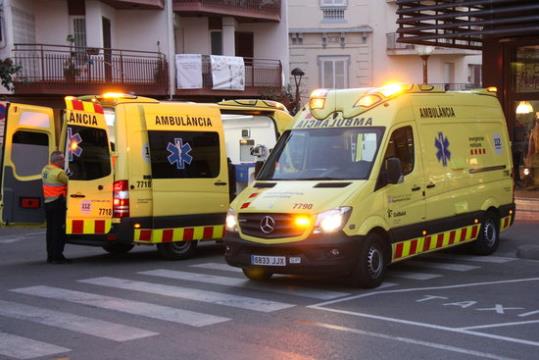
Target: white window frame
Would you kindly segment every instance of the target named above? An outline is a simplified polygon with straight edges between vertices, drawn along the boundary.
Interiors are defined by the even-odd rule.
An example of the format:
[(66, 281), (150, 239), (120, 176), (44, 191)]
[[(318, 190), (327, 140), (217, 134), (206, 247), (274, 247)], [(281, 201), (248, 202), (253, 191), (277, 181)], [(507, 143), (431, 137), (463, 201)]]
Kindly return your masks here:
[[(350, 55), (342, 55), (340, 56), (319, 56), (318, 59), (319, 70), (320, 82), (320, 88), (334, 88), (336, 83), (335, 64), (338, 62), (344, 62), (344, 67), (343, 65), (344, 73), (343, 75), (344, 79), (343, 89), (349, 88), (350, 81), (349, 77), (350, 71)], [(332, 84), (325, 84), (325, 80), (324, 65), (327, 62), (333, 62), (333, 69)]]
[(328, 7), (346, 7), (348, 1), (346, 0), (320, 0), (320, 6), (321, 8)]
[[(75, 40), (73, 44), (76, 47), (87, 47), (87, 36), (86, 21), (86, 17), (84, 16), (70, 16), (70, 33), (74, 38)], [(78, 37), (76, 33), (75, 32), (75, 21), (77, 21), (78, 20), (84, 20), (84, 33), (80, 35), (82, 35), (82, 37)], [(79, 40), (81, 39), (82, 41)]]

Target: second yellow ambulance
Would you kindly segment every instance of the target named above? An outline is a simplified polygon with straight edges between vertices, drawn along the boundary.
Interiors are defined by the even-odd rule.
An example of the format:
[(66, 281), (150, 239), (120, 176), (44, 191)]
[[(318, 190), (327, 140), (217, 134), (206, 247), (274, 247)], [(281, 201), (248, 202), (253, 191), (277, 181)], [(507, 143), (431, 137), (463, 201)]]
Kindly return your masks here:
[(226, 219), (225, 258), (230, 265), (241, 267), (248, 278), (257, 280), (268, 279), (273, 273), (350, 275), (356, 285), (375, 288), (382, 282), (388, 265), (421, 254), (466, 244), (477, 254), (488, 255), (498, 248), (500, 232), (512, 225), (514, 214), (511, 146), (502, 109), (495, 94), (486, 90), (452, 92), (425, 85), (404, 87), (395, 85), (378, 88), (314, 91), (306, 108), (296, 116), (295, 126), (282, 136), (256, 179), (231, 205)]

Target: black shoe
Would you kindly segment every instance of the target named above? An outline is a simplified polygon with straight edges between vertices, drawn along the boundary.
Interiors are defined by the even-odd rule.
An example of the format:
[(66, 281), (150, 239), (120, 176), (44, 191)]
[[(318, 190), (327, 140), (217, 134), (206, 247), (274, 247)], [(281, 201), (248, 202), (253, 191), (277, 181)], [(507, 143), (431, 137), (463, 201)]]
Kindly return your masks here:
[(48, 255), (46, 262), (48, 263), (52, 263), (53, 262), (53, 258), (49, 256)]

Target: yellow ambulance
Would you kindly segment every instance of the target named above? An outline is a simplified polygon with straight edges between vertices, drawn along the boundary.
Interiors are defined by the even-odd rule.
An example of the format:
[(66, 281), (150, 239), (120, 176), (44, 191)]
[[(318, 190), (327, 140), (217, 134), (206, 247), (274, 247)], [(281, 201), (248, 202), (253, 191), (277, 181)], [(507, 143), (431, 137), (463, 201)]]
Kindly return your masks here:
[[(13, 103), (7, 104), (6, 136), (2, 180), (2, 219), (4, 224), (43, 222), (40, 170), (47, 162), (48, 154), (58, 147), (66, 152), (66, 167), (69, 177), (67, 200), (66, 233), (68, 243), (99, 246), (112, 253), (128, 252), (135, 244), (156, 245), (160, 253), (167, 258), (180, 259), (192, 256), (200, 240), (222, 240), (226, 213), (234, 188), (230, 183), (229, 169), (233, 170), (235, 165), (228, 161), (227, 146), (233, 147), (246, 141), (251, 144), (263, 140), (256, 134), (270, 131), (273, 137), (268, 146), (274, 145), (279, 134), (292, 123), (292, 118), (281, 104), (269, 101), (251, 100), (226, 101), (219, 104), (202, 104), (179, 102), (161, 102), (153, 99), (121, 94), (107, 94), (103, 96), (66, 97), (66, 107), (60, 113), (49, 108)], [(224, 119), (243, 120), (244, 136), (225, 139)]]
[(252, 280), (267, 280), (273, 273), (350, 275), (354, 285), (370, 288), (382, 283), (388, 265), (417, 255), (465, 244), (476, 254), (487, 255), (497, 250), (500, 233), (513, 224), (514, 211), (511, 146), (503, 113), (495, 93), (485, 90), (453, 92), (426, 85), (389, 85), (385, 87), (338, 90), (319, 89), (313, 92), (307, 105), (297, 116), (293, 128), (283, 134), (254, 182), (232, 202), (226, 218), (225, 257), (230, 265), (242, 268), (245, 275)]

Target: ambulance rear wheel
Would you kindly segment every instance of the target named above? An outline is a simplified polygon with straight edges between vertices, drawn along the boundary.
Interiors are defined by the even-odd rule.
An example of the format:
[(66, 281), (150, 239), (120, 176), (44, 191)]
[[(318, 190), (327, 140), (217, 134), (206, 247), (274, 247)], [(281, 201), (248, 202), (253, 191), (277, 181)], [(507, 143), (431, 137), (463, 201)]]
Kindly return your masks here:
[(256, 267), (243, 267), (242, 270), (245, 276), (249, 279), (255, 281), (266, 281), (270, 279), (272, 276), (274, 274), (262, 268)]
[(384, 280), (388, 260), (387, 258), (383, 239), (377, 234), (373, 233), (368, 235), (362, 243), (359, 252), (357, 260), (357, 264), (352, 274), (352, 281), (353, 285), (363, 288), (374, 288), (379, 286)]
[(119, 243), (111, 243), (103, 246), (103, 249), (109, 253), (115, 255), (119, 255), (127, 253), (135, 246), (133, 244)]
[(495, 252), (499, 245), (499, 234), (498, 217), (493, 213), (487, 213), (481, 225), (480, 231), (477, 240), (470, 244), (471, 250), (474, 254), (479, 255), (489, 255)]
[(157, 248), (161, 256), (167, 259), (172, 260), (180, 260), (187, 259), (191, 257), (195, 254), (198, 242), (196, 241), (182, 241), (184, 242), (179, 242), (165, 243), (157, 244)]

